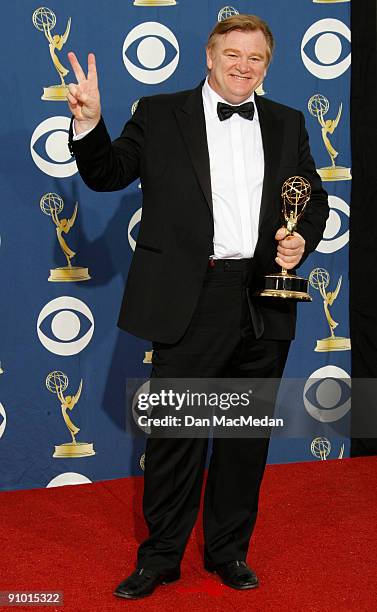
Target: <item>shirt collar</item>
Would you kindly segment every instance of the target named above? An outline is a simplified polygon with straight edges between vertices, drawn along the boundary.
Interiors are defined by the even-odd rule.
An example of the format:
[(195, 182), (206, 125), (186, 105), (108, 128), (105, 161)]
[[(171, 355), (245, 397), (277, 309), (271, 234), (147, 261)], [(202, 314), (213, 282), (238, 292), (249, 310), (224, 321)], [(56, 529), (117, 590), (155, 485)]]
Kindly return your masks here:
[[(203, 85), (202, 89), (202, 93), (203, 101), (205, 112), (210, 119), (217, 117), (217, 103), (222, 102), (228, 104), (230, 104), (220, 96), (213, 90), (208, 81), (209, 77), (207, 76)], [(242, 104), (252, 101), (254, 104), (254, 120), (259, 121), (257, 106), (255, 103), (255, 97), (254, 92)]]

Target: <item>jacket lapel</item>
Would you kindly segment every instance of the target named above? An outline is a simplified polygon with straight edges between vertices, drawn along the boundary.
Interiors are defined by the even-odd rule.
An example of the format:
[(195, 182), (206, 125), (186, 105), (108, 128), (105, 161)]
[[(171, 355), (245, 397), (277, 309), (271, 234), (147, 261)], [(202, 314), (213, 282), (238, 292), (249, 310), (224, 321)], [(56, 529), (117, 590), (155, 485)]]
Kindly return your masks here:
[(255, 95), (256, 102), (260, 124), (264, 153), (264, 159), (265, 165), (260, 214), (259, 221), (259, 231), (260, 231), (264, 220), (274, 198), (274, 189), (276, 182), (276, 178), (279, 167), (282, 150), (282, 136), (283, 138), (282, 123), (278, 117), (260, 96)]
[(205, 119), (202, 98), (202, 82), (197, 88), (191, 91), (185, 103), (182, 107), (175, 110), (176, 117), (183, 137), (186, 145), (199, 183), (211, 212), (213, 215), (212, 195), (210, 173), (210, 166), (206, 130)]

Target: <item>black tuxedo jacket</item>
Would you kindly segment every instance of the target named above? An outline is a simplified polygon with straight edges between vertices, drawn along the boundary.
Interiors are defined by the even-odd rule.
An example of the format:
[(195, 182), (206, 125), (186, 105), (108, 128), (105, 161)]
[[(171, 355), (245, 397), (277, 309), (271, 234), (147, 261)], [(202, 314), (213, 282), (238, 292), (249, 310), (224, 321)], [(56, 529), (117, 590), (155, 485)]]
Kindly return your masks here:
[[(133, 116), (126, 124), (120, 137), (112, 143), (102, 119), (95, 129), (81, 140), (72, 141), (72, 128), (69, 141), (70, 150), (75, 156), (80, 174), (87, 185), (97, 191), (121, 190), (140, 176), (143, 194), (143, 210), (138, 238), (128, 277), (118, 323), (120, 327), (142, 338), (167, 343), (177, 342), (188, 327), (200, 294), (210, 255), (213, 251), (213, 220), (210, 170), (201, 84), (197, 89), (171, 94), (142, 98)], [(256, 96), (264, 149), (265, 167), (258, 240), (250, 272), (250, 295), (255, 290), (260, 276), (279, 269), (275, 262), (277, 245), (274, 234), (282, 224), (280, 191), (284, 180), (293, 175), (302, 175), (310, 181), (312, 188), (311, 199), (297, 230), (306, 239), (305, 259), (321, 239), (328, 214), (327, 198), (311, 156), (302, 113), (290, 108)], [(291, 301), (269, 298), (252, 298), (253, 304), (264, 324), (263, 339), (292, 339), (295, 333), (296, 305)]]

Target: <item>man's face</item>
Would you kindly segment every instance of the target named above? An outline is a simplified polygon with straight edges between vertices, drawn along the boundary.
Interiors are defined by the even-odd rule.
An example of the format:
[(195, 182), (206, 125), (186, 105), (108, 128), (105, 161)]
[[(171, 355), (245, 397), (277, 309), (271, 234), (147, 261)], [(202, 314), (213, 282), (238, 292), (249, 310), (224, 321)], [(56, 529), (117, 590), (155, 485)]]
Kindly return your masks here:
[(207, 60), (207, 66), (210, 72), (209, 83), (213, 90), (230, 104), (239, 104), (246, 100), (257, 87), (263, 82), (267, 68), (267, 43), (264, 35), (260, 30), (254, 31), (245, 31), (233, 30), (228, 33), (218, 36), (213, 46), (206, 50)]

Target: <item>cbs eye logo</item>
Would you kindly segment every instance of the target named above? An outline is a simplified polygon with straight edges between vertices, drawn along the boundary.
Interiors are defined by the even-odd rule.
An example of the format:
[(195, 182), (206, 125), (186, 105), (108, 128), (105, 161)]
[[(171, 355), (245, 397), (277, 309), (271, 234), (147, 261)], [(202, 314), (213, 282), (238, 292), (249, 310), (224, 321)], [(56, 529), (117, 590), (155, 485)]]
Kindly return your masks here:
[[(350, 48), (351, 34), (350, 30), (342, 21), (335, 19), (322, 19), (311, 25), (304, 35), (301, 45), (301, 54), (304, 65), (313, 75), (321, 79), (335, 79), (342, 75), (349, 67), (351, 63), (351, 53)], [(342, 59), (340, 59), (346, 47), (348, 47), (348, 54)], [(316, 62), (308, 56), (309, 53), (316, 58)]]
[(133, 397), (132, 402), (132, 416), (135, 424), (139, 429), (143, 431), (147, 434), (151, 434), (151, 429), (149, 425), (143, 425), (139, 423), (139, 416), (144, 415), (150, 417), (152, 413), (152, 404), (145, 410), (140, 411), (138, 404), (140, 395), (144, 394), (149, 396), (150, 390), (150, 381), (148, 380), (141, 385), (136, 391)]
[[(80, 300), (76, 298), (68, 296), (61, 296), (50, 301), (43, 307), (38, 317), (37, 324), (37, 332), (39, 339), (44, 347), (51, 352), (58, 355), (67, 356), (75, 355), (83, 350), (89, 343), (92, 337), (94, 330), (94, 319), (90, 310), (86, 304)], [(47, 332), (52, 333), (55, 339), (48, 336)], [(78, 337), (81, 332), (84, 332), (82, 336)]]
[(1, 416), (0, 423), (0, 439), (1, 439), (5, 431), (7, 421), (5, 408), (3, 406), (0, 401), (0, 418)]
[(305, 384), (303, 392), (303, 401), (308, 414), (314, 419), (323, 423), (332, 423), (341, 419), (348, 413), (351, 408), (351, 380), (349, 374), (341, 368), (333, 365), (329, 365), (320, 368), (313, 372)]
[[(32, 158), (37, 167), (44, 173), (54, 177), (61, 178), (69, 177), (73, 175), (78, 171), (76, 163), (72, 157), (68, 147), (68, 133), (70, 125), (70, 119), (64, 116), (55, 116), (42, 121), (35, 129), (32, 135), (30, 145), (30, 150)], [(48, 134), (43, 143), (37, 144), (40, 139)], [(44, 148), (44, 154), (50, 159), (46, 159), (40, 154)]]
[[(349, 218), (350, 212), (349, 204), (337, 196), (329, 195), (329, 203), (330, 209), (328, 218), (322, 240), (317, 246), (316, 251), (321, 253), (328, 254), (333, 253), (343, 248), (349, 242), (349, 237), (348, 220), (347, 223), (347, 230), (340, 234), (343, 225), (344, 227), (345, 221), (345, 217)], [(342, 213), (340, 216), (339, 212)]]
[(142, 208), (139, 208), (132, 216), (129, 222), (128, 229), (128, 239), (130, 246), (133, 251), (135, 251), (136, 243), (136, 241), (133, 236), (132, 233), (135, 227), (140, 223), (142, 215)]
[(46, 486), (46, 488), (58, 487), (68, 485), (85, 484), (93, 482), (88, 478), (80, 473), (70, 472), (65, 472), (67, 473), (62, 473), (52, 479)]
[[(145, 22), (137, 26), (130, 31), (124, 40), (122, 52), (123, 61), (126, 68), (133, 78), (143, 83), (150, 84), (157, 84), (166, 80), (174, 73), (179, 61), (179, 47), (178, 42), (172, 31), (162, 24), (157, 22)], [(167, 65), (162, 65), (167, 61)]]

